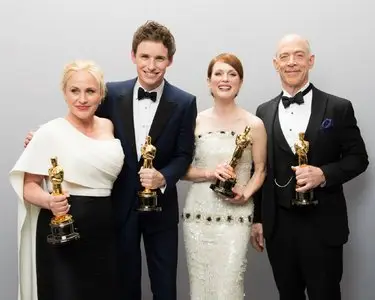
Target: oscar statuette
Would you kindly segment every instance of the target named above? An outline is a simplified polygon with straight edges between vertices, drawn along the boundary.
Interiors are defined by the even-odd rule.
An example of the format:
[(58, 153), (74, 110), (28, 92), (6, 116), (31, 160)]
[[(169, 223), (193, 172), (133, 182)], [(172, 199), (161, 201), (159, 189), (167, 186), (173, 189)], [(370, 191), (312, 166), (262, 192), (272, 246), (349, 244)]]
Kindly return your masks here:
[[(74, 221), (71, 215), (67, 214), (60, 216), (54, 216), (50, 222), (51, 234), (47, 236), (47, 243), (54, 245), (59, 245), (67, 243), (73, 240), (76, 240), (80, 238), (79, 232), (75, 232)], [(50, 181), (52, 184), (52, 195), (63, 195), (62, 188), (62, 183), (64, 179), (64, 171), (62, 167), (58, 165), (57, 157), (52, 157), (51, 160), (52, 167), (48, 171)]]
[[(299, 139), (294, 145), (295, 151), (298, 158), (298, 163), (299, 167), (305, 167), (308, 165), (308, 161), (307, 154), (309, 150), (309, 142), (305, 140), (304, 139), (305, 135), (304, 132), (300, 132), (302, 133), (299, 133)], [(318, 200), (314, 199), (314, 195), (313, 190), (310, 190), (306, 192), (295, 192), (295, 199), (292, 199), (292, 205), (299, 206), (305, 206), (314, 205), (318, 204)], [(296, 183), (296, 188), (300, 187)]]
[[(157, 199), (157, 192), (153, 190), (145, 188), (144, 190), (137, 192), (138, 196), (139, 204), (137, 210), (142, 212), (159, 211), (163, 210), (158, 206)], [(151, 136), (146, 136), (145, 144), (141, 147), (141, 153), (143, 160), (143, 168), (148, 168), (150, 169), (154, 167), (152, 162), (155, 157), (156, 151), (156, 147), (151, 144)]]
[[(234, 169), (238, 163), (238, 162), (241, 157), (244, 150), (249, 144), (251, 142), (251, 138), (249, 134), (250, 130), (250, 126), (246, 126), (244, 132), (241, 134), (237, 135), (236, 140), (236, 147), (234, 151), (229, 165)], [(217, 179), (216, 182), (210, 185), (210, 188), (217, 193), (229, 198), (233, 198), (235, 195), (232, 189), (236, 183), (236, 178), (230, 178), (224, 181)]]

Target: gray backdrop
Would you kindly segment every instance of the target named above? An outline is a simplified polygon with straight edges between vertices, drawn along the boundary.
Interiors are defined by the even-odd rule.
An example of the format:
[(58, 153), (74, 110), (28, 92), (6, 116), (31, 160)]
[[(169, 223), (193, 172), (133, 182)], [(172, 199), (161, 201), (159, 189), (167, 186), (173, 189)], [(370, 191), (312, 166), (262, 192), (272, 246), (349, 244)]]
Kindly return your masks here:
[[(197, 95), (199, 111), (213, 104), (206, 86), (206, 68), (211, 58), (220, 52), (232, 52), (238, 55), (244, 64), (245, 72), (244, 84), (238, 99), (239, 104), (253, 113), (260, 103), (276, 95), (280, 90), (279, 80), (272, 66), (272, 58), (278, 38), (287, 33), (296, 32), (309, 38), (316, 57), (316, 66), (312, 73), (312, 82), (323, 90), (352, 100), (359, 123), (372, 161), (375, 151), (373, 111), (373, 84), (375, 44), (371, 38), (375, 28), (372, 0), (259, 1), (219, 0), (214, 1), (194, 0), (185, 1), (167, 0), (120, 1), (72, 0), (57, 1), (45, 0), (2, 0), (0, 6), (0, 80), (2, 104), (0, 123), (1, 133), (0, 187), (2, 192), (0, 207), (2, 224), (0, 228), (0, 299), (8, 300), (16, 299), (16, 197), (9, 184), (8, 173), (21, 152), (25, 133), (48, 120), (65, 114), (66, 108), (59, 89), (59, 81), (63, 65), (74, 58), (88, 58), (96, 60), (105, 70), (106, 80), (124, 80), (135, 76), (135, 66), (131, 63), (130, 54), (132, 35), (138, 26), (148, 19), (154, 19), (168, 26), (174, 34), (177, 42), (177, 51), (174, 62), (166, 75), (169, 81)], [(375, 255), (374, 226), (375, 203), (372, 196), (375, 192), (373, 181), (374, 169), (371, 164), (366, 173), (345, 186), (349, 209), (351, 233), (350, 241), (345, 247), (345, 264), (342, 285), (344, 300), (374, 300)], [(251, 249), (248, 254), (249, 262), (246, 277), (246, 299), (278, 299), (266, 254), (257, 254)], [(187, 300), (189, 287), (182, 238), (180, 241), (178, 299)], [(144, 285), (144, 299), (151, 299), (147, 274), (145, 269), (143, 281)], [(180, 186), (180, 203), (182, 207), (188, 185), (183, 182)]]

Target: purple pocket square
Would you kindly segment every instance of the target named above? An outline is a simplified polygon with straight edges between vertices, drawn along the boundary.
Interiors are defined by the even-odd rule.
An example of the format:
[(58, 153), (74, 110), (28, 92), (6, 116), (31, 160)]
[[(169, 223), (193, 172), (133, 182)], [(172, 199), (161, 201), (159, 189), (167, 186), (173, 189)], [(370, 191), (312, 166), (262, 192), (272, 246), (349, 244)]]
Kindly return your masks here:
[(324, 120), (321, 124), (320, 129), (323, 130), (328, 130), (328, 129), (333, 127), (333, 120), (328, 118)]

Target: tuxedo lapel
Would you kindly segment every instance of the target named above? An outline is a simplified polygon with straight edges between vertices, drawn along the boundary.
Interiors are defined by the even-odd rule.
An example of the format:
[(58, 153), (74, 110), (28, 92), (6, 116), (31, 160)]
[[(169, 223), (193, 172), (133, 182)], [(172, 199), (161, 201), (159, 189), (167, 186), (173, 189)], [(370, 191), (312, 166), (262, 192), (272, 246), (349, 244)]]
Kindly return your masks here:
[(272, 169), (274, 166), (273, 167), (274, 154), (273, 156), (274, 150), (274, 123), (280, 98), (281, 98), (281, 93), (280, 95), (270, 102), (269, 107), (265, 106), (266, 111), (263, 120), (264, 124), (268, 137), (267, 145), (267, 149), (269, 165)]
[(172, 113), (176, 104), (174, 101), (172, 88), (166, 80), (165, 83), (162, 96), (161, 97), (160, 102), (157, 109), (150, 129), (149, 134), (151, 136), (152, 144), (156, 145), (155, 144), (158, 138), (163, 131), (165, 126), (169, 120), (170, 116)]
[(275, 141), (277, 142), (279, 147), (288, 153), (294, 155), (289, 145), (281, 128), (278, 111), (278, 109), (276, 109), (276, 111), (274, 119), (274, 127), (273, 125)]
[(130, 159), (126, 161), (137, 161), (137, 156), (135, 140), (134, 122), (133, 113), (133, 92), (134, 84), (130, 89), (126, 90), (124, 94), (121, 95), (121, 118), (123, 122), (123, 129), (125, 140), (128, 144), (130, 149), (130, 154), (135, 159)]
[(305, 135), (305, 139), (310, 142), (310, 149), (312, 149), (318, 135), (320, 128), (322, 122), (325, 114), (327, 103), (327, 98), (324, 93), (314, 87), (313, 88), (312, 103), (310, 119), (307, 127)]

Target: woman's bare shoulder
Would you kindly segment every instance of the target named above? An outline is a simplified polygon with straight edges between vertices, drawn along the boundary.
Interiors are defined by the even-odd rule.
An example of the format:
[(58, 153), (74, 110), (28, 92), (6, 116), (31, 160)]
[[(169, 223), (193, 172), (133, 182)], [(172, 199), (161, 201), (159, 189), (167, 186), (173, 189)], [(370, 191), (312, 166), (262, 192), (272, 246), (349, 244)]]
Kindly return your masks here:
[(264, 127), (263, 121), (258, 117), (250, 112), (244, 109), (242, 109), (242, 113), (248, 124), (252, 129), (256, 129), (260, 127)]
[(96, 116), (96, 121), (98, 125), (98, 128), (100, 128), (100, 131), (110, 132), (113, 133), (114, 127), (112, 121), (106, 118), (101, 118)]

